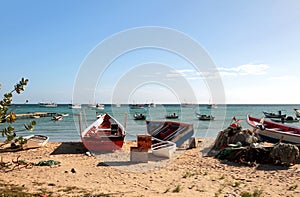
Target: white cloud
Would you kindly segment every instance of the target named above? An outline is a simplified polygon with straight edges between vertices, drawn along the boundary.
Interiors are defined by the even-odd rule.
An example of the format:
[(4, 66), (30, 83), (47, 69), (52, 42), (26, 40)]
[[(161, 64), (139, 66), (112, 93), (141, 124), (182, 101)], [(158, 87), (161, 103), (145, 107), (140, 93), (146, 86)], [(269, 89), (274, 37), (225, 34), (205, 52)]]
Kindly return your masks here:
[(264, 75), (268, 73), (266, 72), (270, 67), (269, 65), (263, 64), (246, 64), (237, 67), (227, 68), (222, 67), (218, 68), (219, 71), (222, 76), (229, 76), (246, 75)]
[(281, 76), (271, 77), (267, 79), (272, 80), (281, 80), (288, 81), (286, 80), (292, 81), (290, 80), (294, 80), (298, 79), (294, 76), (287, 75), (283, 75)]

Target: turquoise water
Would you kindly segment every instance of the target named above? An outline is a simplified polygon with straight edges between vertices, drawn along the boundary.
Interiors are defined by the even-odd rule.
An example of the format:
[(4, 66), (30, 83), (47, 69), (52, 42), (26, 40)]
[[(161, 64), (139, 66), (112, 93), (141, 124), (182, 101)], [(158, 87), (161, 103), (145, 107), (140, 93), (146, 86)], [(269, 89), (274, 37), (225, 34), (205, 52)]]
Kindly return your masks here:
[[(218, 107), (213, 109), (208, 109), (206, 105), (200, 105), (196, 107), (182, 107), (179, 105), (158, 105), (155, 107), (140, 109), (131, 109), (126, 105), (122, 105), (121, 107), (117, 107), (110, 105), (105, 105), (105, 110), (97, 110), (83, 105), (81, 109), (69, 109), (67, 105), (59, 105), (55, 108), (43, 108), (38, 105), (25, 105), (15, 105), (10, 108), (17, 114), (19, 113), (38, 112), (49, 112), (66, 113), (71, 114), (67, 117), (63, 117), (63, 120), (59, 121), (51, 121), (51, 117), (47, 117), (36, 119), (37, 124), (33, 133), (46, 135), (50, 137), (50, 141), (63, 142), (76, 141), (80, 141), (78, 115), (81, 114), (81, 124), (83, 128), (95, 121), (96, 117), (96, 113), (102, 113), (107, 112), (116, 118), (121, 123), (123, 123), (127, 113), (126, 128), (127, 133), (126, 140), (135, 139), (137, 134), (146, 134), (146, 125), (145, 121), (135, 121), (133, 118), (134, 112), (147, 114), (147, 119), (152, 120), (165, 120), (164, 115), (176, 112), (179, 116), (179, 119), (172, 120), (182, 122), (191, 123), (194, 125), (195, 137), (215, 137), (219, 131), (227, 127), (231, 121), (232, 117), (234, 116), (239, 119), (244, 119), (248, 113), (256, 117), (263, 117), (262, 111), (275, 112), (281, 110), (288, 115), (295, 116), (294, 108), (300, 108), (300, 105), (294, 104), (296, 105), (218, 105)], [(214, 121), (199, 121), (195, 116), (195, 112), (208, 115), (211, 114), (216, 117)], [(15, 128), (23, 129), (23, 124), (26, 123), (34, 119), (19, 119), (14, 124)], [(249, 128), (249, 127), (244, 120), (242, 123), (243, 128)], [(27, 135), (31, 133), (27, 131), (25, 132), (19, 133), (19, 135)], [(300, 123), (290, 123), (292, 124), (300, 127)], [(6, 125), (0, 125), (1, 129)]]

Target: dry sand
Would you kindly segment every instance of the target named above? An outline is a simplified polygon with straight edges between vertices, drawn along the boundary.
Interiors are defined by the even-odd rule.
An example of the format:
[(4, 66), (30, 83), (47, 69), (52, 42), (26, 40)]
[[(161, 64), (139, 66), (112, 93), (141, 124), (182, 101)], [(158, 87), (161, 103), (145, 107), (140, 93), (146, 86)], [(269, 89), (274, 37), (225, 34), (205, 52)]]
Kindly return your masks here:
[[(130, 141), (125, 143), (123, 150), (113, 155), (86, 156), (86, 152), (81, 143), (49, 143), (43, 148), (27, 150), (16, 152), (8, 152), (0, 153), (3, 162), (16, 161), (17, 157), (21, 160), (34, 163), (51, 160), (59, 161), (62, 164), (51, 166), (26, 166), (22, 164), (18, 166), (14, 164), (8, 168), (2, 167), (0, 182), (0, 193), (11, 188), (8, 183), (19, 186), (21, 190), (36, 196), (42, 194), (46, 196), (150, 196), (240, 196), (244, 193), (257, 194), (261, 193), (261, 196), (300, 196), (300, 165), (298, 161), (296, 165), (287, 168), (282, 166), (268, 165), (259, 165), (255, 167), (250, 167), (234, 163), (222, 161), (211, 157), (204, 157), (200, 154), (201, 142), (200, 147), (184, 151), (178, 151), (172, 160), (156, 160), (150, 157), (148, 163), (135, 164), (128, 161), (130, 146), (135, 146), (135, 142)], [(9, 171), (14, 166), (13, 170)]]

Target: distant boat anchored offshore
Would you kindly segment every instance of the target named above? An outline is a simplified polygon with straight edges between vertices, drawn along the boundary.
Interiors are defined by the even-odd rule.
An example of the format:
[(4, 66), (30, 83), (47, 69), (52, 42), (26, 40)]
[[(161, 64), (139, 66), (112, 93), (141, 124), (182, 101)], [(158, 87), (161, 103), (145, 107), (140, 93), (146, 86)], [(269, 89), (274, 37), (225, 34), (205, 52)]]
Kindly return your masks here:
[(45, 102), (40, 102), (39, 105), (41, 107), (57, 107), (57, 104), (53, 102), (49, 103)]
[(70, 104), (68, 105), (70, 109), (80, 109), (81, 108), (81, 104)]

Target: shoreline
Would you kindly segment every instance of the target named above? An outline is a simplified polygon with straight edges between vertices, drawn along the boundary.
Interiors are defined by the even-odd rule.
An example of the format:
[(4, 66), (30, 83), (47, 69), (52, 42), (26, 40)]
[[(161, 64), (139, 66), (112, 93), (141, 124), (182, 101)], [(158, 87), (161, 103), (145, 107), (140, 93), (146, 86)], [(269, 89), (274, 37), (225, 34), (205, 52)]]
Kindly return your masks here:
[[(90, 195), (99, 196), (103, 195), (110, 196), (240, 196), (244, 193), (262, 193), (262, 196), (300, 196), (300, 166), (299, 162), (289, 168), (275, 165), (263, 164), (251, 167), (231, 162), (219, 160), (212, 157), (201, 157), (200, 150), (203, 144), (200, 142), (197, 148), (186, 150), (173, 159), (168, 161), (163, 161), (167, 165), (156, 168), (152, 170), (136, 172), (131, 170), (124, 170), (118, 167), (130, 167), (127, 169), (136, 169), (139, 164), (144, 168), (147, 164), (119, 163), (119, 166), (106, 165), (102, 165), (105, 160), (100, 156), (87, 156), (81, 142), (48, 142), (44, 147), (36, 149), (30, 149), (17, 152), (9, 152), (1, 153), (2, 162), (15, 161), (19, 155), (19, 161), (23, 160), (27, 163), (35, 163), (52, 160), (60, 162), (60, 165), (46, 166), (26, 166), (22, 164), (16, 166), (13, 170), (6, 172), (0, 171), (2, 175), (0, 179), (0, 193), (11, 187), (5, 184), (13, 184), (22, 191), (29, 195), (62, 196), (83, 196)], [(125, 141), (123, 148), (125, 152), (129, 150), (130, 146), (136, 146), (136, 140)], [(152, 163), (160, 163), (160, 161), (151, 161), (149, 165)], [(117, 160), (121, 158), (114, 158)]]

